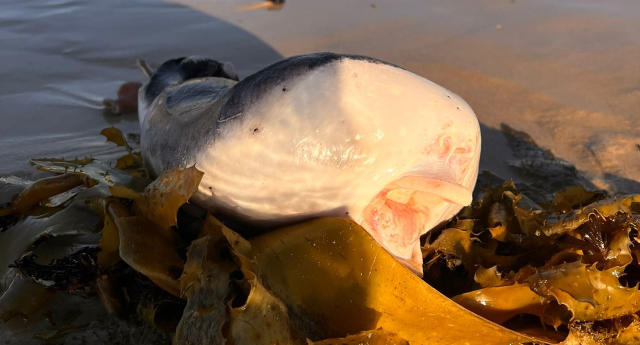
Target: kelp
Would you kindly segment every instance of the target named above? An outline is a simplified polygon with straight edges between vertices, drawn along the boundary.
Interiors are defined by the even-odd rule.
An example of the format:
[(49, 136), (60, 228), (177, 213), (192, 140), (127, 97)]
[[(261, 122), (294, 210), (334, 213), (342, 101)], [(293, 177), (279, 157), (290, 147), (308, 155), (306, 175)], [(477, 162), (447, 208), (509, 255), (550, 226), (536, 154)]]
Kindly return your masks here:
[[(180, 294), (178, 279), (183, 269), (184, 261), (180, 256), (177, 250), (177, 235), (170, 229), (177, 224), (176, 217), (180, 206), (187, 202), (198, 186), (202, 173), (193, 167), (185, 169), (177, 169), (165, 172), (156, 180), (147, 186), (142, 194), (131, 192), (132, 203), (131, 210), (127, 209), (120, 201), (113, 199), (106, 202), (105, 210), (102, 243), (103, 252), (101, 256), (103, 265), (107, 266), (117, 261), (119, 257), (132, 267), (146, 276), (166, 291), (176, 296)], [(117, 247), (118, 256), (114, 255)]]
[(131, 175), (142, 178), (148, 178), (148, 174), (144, 166), (142, 156), (140, 152), (136, 152), (132, 146), (120, 130), (114, 127), (110, 127), (102, 130), (100, 134), (104, 136), (108, 141), (124, 148), (129, 153), (120, 157), (116, 160), (115, 168), (126, 172)]
[[(530, 288), (528, 284), (515, 284), (511, 285), (483, 288), (452, 297), (454, 301), (476, 313), (482, 315), (488, 319), (498, 323), (503, 323), (520, 314), (526, 314), (535, 315), (541, 318), (552, 315), (549, 311), (553, 307), (548, 300), (534, 292)], [(562, 321), (557, 319), (548, 323), (554, 327), (559, 327)]]
[(157, 179), (147, 186), (141, 197), (134, 200), (134, 208), (136, 213), (155, 223), (159, 227), (167, 229), (177, 224), (177, 213), (179, 208), (188, 201), (197, 189), (203, 174), (194, 167), (183, 169), (177, 169), (166, 171)]
[[(550, 333), (548, 328), (559, 330), (557, 336), (562, 337), (562, 329), (570, 331), (565, 343), (590, 342), (597, 344), (613, 343), (623, 328), (608, 327), (625, 318), (637, 318), (640, 314), (638, 277), (627, 275), (637, 263), (639, 215), (633, 208), (640, 196), (629, 196), (603, 200), (601, 192), (588, 192), (583, 187), (565, 188), (557, 192), (548, 204), (538, 205), (519, 192), (512, 182), (496, 183), (496, 178), (485, 176), (479, 180), (492, 182), (477, 186), (479, 190), (472, 206), (460, 213), (452, 228), (445, 229), (435, 236), (428, 237), (424, 247), (426, 266), (425, 278), (441, 288), (443, 292), (454, 291), (453, 300), (482, 316), (507, 326), (528, 315), (537, 317), (543, 328), (532, 324), (525, 330), (520, 327), (513, 328), (532, 334)], [(467, 289), (449, 289), (445, 279), (458, 286), (463, 282)], [(463, 222), (473, 222), (472, 226), (463, 229), (454, 225)], [(609, 334), (601, 339), (593, 334)], [(582, 332), (591, 325), (599, 326)]]
[(126, 82), (121, 85), (118, 90), (116, 99), (105, 99), (102, 101), (105, 111), (111, 114), (117, 115), (137, 112), (138, 91), (142, 84), (138, 82)]
[[(205, 223), (201, 236), (192, 243), (180, 282), (187, 305), (175, 337), (176, 344), (208, 343), (223, 344), (227, 341), (234, 344), (306, 344), (305, 338), (320, 344), (368, 343), (373, 344), (417, 344), (440, 343), (497, 344), (536, 340), (497, 326), (468, 312), (430, 287), (394, 259), (372, 239), (364, 229), (347, 219), (325, 218), (278, 230), (247, 241), (209, 215)], [(463, 322), (468, 332), (461, 334), (453, 330)], [(430, 322), (437, 322), (439, 327), (429, 327)]]
[(85, 175), (101, 184), (108, 186), (122, 186), (135, 191), (142, 191), (150, 181), (144, 177), (137, 176), (111, 166), (108, 162), (90, 159), (80, 160), (67, 160), (56, 158), (51, 159), (47, 158), (41, 158), (39, 159), (32, 159), (30, 163), (38, 169), (55, 174), (78, 173)]
[[(8, 328), (23, 333), (15, 337), (22, 340), (25, 331), (21, 325), (31, 325), (33, 336), (48, 341), (62, 341), (66, 336), (74, 337), (102, 324), (112, 333), (143, 328), (135, 315), (155, 315), (148, 319), (162, 325), (170, 324), (166, 315), (180, 315), (185, 304), (169, 294), (156, 300), (158, 287), (141, 274), (132, 270), (120, 260), (120, 239), (126, 242), (123, 247), (124, 257), (135, 263), (143, 262), (144, 271), (155, 278), (158, 274), (151, 268), (159, 266), (152, 256), (139, 257), (140, 250), (126, 250), (133, 247), (147, 251), (141, 244), (156, 249), (153, 230), (148, 236), (137, 230), (118, 232), (116, 221), (127, 224), (124, 218), (138, 216), (131, 211), (131, 201), (112, 197), (110, 188), (130, 191), (129, 195), (141, 195), (149, 181), (140, 170), (142, 163), (139, 153), (134, 151), (117, 129), (107, 130), (109, 140), (124, 143), (127, 154), (114, 164), (89, 158), (77, 159), (37, 159), (32, 161), (36, 167), (57, 175), (25, 186), (17, 185), (14, 189), (10, 178), (3, 180), (3, 191), (15, 191), (6, 204), (0, 222), (6, 226), (0, 234), (0, 313)], [(75, 298), (79, 290), (84, 298), (98, 295), (107, 312), (127, 317), (129, 326), (111, 325), (107, 319), (94, 320), (84, 318), (93, 326), (82, 326), (71, 322), (76, 319), (65, 316), (65, 310), (81, 309), (84, 303), (66, 306), (55, 302)], [(183, 261), (174, 248), (175, 239), (171, 237), (169, 247), (176, 254), (172, 257), (163, 252), (158, 258), (177, 264), (168, 269), (164, 265), (160, 271), (167, 272), (175, 284), (166, 289), (177, 294), (177, 279), (181, 273)], [(145, 330), (149, 341), (160, 338)], [(93, 307), (83, 312), (95, 315), (98, 310)], [(174, 316), (175, 321), (168, 331), (175, 329), (178, 319)], [(65, 298), (65, 290), (75, 292)], [(137, 307), (146, 303), (150, 308)], [(169, 306), (177, 306), (170, 313)], [(157, 232), (168, 233), (163, 228)]]
[(618, 278), (623, 272), (622, 267), (616, 267), (605, 270), (599, 270), (594, 266), (589, 266), (576, 261), (559, 265), (545, 270), (541, 270), (530, 276), (525, 280), (532, 290), (541, 296), (553, 296), (560, 304), (565, 305), (572, 314), (572, 320), (591, 321), (609, 319), (632, 314), (640, 310), (640, 290), (636, 287), (623, 287)]
[[(413, 344), (445, 343), (450, 344), (501, 344), (533, 341), (533, 339), (498, 326), (472, 314), (438, 292), (398, 262), (372, 239), (365, 230), (348, 219), (338, 218), (323, 218), (262, 235), (250, 241), (250, 248), (235, 246), (235, 250), (249, 260), (252, 270), (265, 286), (269, 286), (270, 290), (286, 304), (292, 314), (303, 316), (305, 325), (312, 325), (311, 329), (305, 329), (309, 337), (326, 338), (343, 337), (347, 335), (380, 328), (393, 333)], [(465, 324), (465, 332), (459, 332), (459, 326)]]
[[(88, 291), (98, 297), (107, 312), (131, 320), (138, 317), (173, 338), (174, 344), (519, 344), (636, 344), (640, 338), (640, 244), (637, 237), (640, 220), (640, 195), (605, 199), (606, 194), (590, 187), (578, 172), (553, 157), (550, 152), (529, 147), (535, 144), (522, 133), (510, 130), (511, 142), (519, 151), (512, 166), (525, 170), (537, 166), (539, 160), (555, 165), (548, 169), (579, 182), (547, 195), (529, 195), (537, 189), (525, 184), (523, 193), (516, 184), (486, 173), (480, 176), (472, 203), (447, 224), (427, 234), (423, 239), (424, 281), (408, 270), (376, 243), (358, 224), (343, 218), (319, 218), (246, 239), (208, 213), (188, 203), (203, 174), (193, 167), (167, 171), (153, 181), (148, 179), (141, 156), (118, 129), (108, 128), (101, 134), (125, 151), (118, 161), (42, 159), (32, 161), (38, 168), (59, 175), (26, 188), (5, 207), (4, 214), (18, 217), (0, 237), (12, 240), (11, 246), (0, 243), (0, 259), (8, 263), (15, 261), (16, 270), (0, 269), (0, 275), (12, 282), (0, 298), (8, 307), (0, 307), (0, 314), (6, 321), (28, 316), (38, 311), (38, 306), (27, 302), (22, 291), (36, 293), (37, 301), (44, 301), (56, 291)], [(57, 341), (77, 331), (76, 326), (40, 333), (44, 338)], [(68, 244), (76, 236), (82, 236), (82, 248)]]
[(176, 296), (179, 294), (179, 288), (178, 279), (182, 271), (184, 262), (179, 256), (175, 247), (175, 239), (171, 233), (164, 231), (143, 217), (132, 216), (114, 219), (118, 231), (119, 239), (119, 255), (130, 266), (147, 277), (164, 290)]
[(236, 265), (232, 262), (220, 257), (225, 247), (220, 241), (220, 237), (204, 236), (192, 242), (188, 252), (183, 272), (180, 278), (181, 296), (187, 300), (186, 306), (176, 330), (175, 339), (176, 344), (196, 344), (200, 342), (207, 344), (224, 344), (226, 337), (222, 334), (224, 325), (228, 323), (228, 312), (226, 303), (232, 290), (231, 281), (231, 273), (237, 269)]
[(502, 278), (502, 274), (498, 271), (497, 266), (493, 266), (489, 268), (485, 268), (481, 266), (476, 269), (474, 276), (474, 281), (484, 288), (489, 287), (496, 287), (509, 284), (509, 282)]
[(126, 153), (122, 157), (118, 158), (115, 164), (87, 157), (79, 159), (45, 158), (32, 159), (30, 163), (38, 169), (55, 174), (61, 174), (72, 173), (84, 175), (89, 178), (98, 183), (114, 188), (125, 189), (136, 191), (141, 191), (151, 182), (145, 169), (140, 152), (135, 151), (133, 147), (118, 128), (110, 127), (102, 130), (101, 133), (108, 141), (123, 148)]
[(495, 248), (490, 248), (475, 244), (474, 242), (480, 243), (478, 239), (472, 232), (463, 230), (456, 228), (447, 228), (423, 251), (428, 256), (435, 252), (439, 255), (445, 255), (454, 267), (457, 263), (456, 260), (460, 260), (462, 265), (466, 268), (472, 270), (479, 265), (487, 267), (498, 265), (504, 267), (509, 267), (513, 265), (517, 257), (502, 256), (495, 253)]
[(366, 331), (340, 338), (332, 338), (310, 343), (309, 345), (406, 345), (410, 344), (406, 340), (399, 337), (395, 334), (381, 329), (375, 329), (377, 330)]
[(121, 203), (115, 200), (109, 199), (106, 199), (102, 202), (103, 226), (100, 232), (101, 234), (101, 238), (99, 244), (100, 251), (97, 255), (98, 265), (103, 269), (107, 268), (115, 264), (120, 260), (119, 249), (120, 238), (118, 228), (115, 223), (114, 219), (116, 219), (130, 216), (129, 210)]
[(97, 259), (96, 254), (98, 251), (98, 247), (85, 247), (69, 255), (59, 259), (55, 259), (47, 264), (41, 264), (36, 261), (36, 256), (32, 253), (24, 256), (17, 260), (14, 265), (23, 275), (32, 279), (37, 283), (56, 290), (74, 290), (80, 288), (84, 288), (96, 279), (96, 273)]
[(95, 234), (100, 230), (101, 220), (100, 216), (96, 214), (91, 206), (91, 201), (107, 195), (109, 190), (97, 185), (89, 188), (83, 187), (75, 193), (75, 196), (61, 206), (57, 206), (52, 209), (45, 205), (41, 207), (33, 208), (23, 214), (19, 214), (19, 220), (3, 232), (0, 232), (0, 278), (4, 277), (9, 271), (8, 266), (38, 243), (47, 239), (86, 234)]
[(91, 186), (94, 182), (89, 178), (81, 174), (73, 173), (68, 173), (58, 176), (41, 179), (33, 183), (14, 198), (9, 207), (0, 210), (0, 217), (16, 213), (21, 214), (25, 213), (41, 202), (71, 189), (80, 185)]
[(184, 271), (180, 279), (182, 296), (187, 298), (187, 304), (174, 339), (176, 344), (191, 344), (195, 343), (224, 344), (226, 340), (235, 344), (306, 344), (305, 339), (289, 315), (287, 306), (259, 281), (255, 274), (238, 262), (247, 259), (232, 255), (233, 247), (248, 249), (249, 243), (212, 217), (208, 216), (198, 239), (192, 242), (188, 252)]

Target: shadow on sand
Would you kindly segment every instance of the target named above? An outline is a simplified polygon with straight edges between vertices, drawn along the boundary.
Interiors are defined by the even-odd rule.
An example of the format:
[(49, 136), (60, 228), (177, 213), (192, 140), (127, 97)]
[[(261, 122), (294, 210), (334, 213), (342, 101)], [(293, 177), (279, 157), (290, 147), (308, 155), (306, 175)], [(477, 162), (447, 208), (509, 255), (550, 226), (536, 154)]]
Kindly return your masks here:
[[(506, 180), (512, 180), (524, 189), (531, 192), (527, 194), (551, 195), (555, 191), (571, 186), (579, 185), (588, 190), (598, 190), (599, 188), (592, 182), (591, 177), (576, 169), (572, 163), (556, 157), (549, 150), (539, 146), (527, 133), (513, 129), (503, 123), (500, 131), (480, 123), (482, 136), (482, 152), (480, 164), (480, 170), (487, 170)], [(640, 182), (621, 177), (607, 172), (601, 178), (612, 185), (616, 191), (621, 191), (625, 194), (640, 193)]]

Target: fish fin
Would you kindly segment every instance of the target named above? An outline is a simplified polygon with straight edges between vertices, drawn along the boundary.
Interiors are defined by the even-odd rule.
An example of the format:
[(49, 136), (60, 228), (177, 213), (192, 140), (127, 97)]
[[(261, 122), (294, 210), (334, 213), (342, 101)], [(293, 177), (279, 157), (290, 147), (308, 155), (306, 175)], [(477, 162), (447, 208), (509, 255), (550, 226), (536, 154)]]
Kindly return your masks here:
[(136, 59), (136, 64), (146, 77), (150, 79), (151, 77), (155, 72), (153, 68), (143, 59)]
[(472, 200), (472, 193), (470, 190), (459, 184), (447, 181), (441, 179), (422, 176), (416, 176), (410, 175), (400, 178), (389, 185), (389, 189), (400, 188), (405, 189), (438, 195), (440, 197), (446, 200), (461, 206), (465, 206), (470, 204)]

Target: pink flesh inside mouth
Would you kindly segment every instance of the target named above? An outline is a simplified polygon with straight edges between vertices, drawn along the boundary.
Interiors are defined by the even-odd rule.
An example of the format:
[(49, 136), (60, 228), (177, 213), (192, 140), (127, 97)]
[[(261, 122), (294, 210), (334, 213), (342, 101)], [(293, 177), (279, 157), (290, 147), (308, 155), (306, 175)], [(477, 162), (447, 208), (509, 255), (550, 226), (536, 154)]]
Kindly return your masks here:
[(392, 182), (380, 191), (365, 208), (363, 212), (363, 227), (387, 250), (406, 266), (418, 274), (422, 276), (422, 256), (420, 246), (420, 236), (442, 221), (442, 212), (455, 205), (455, 213), (463, 206), (468, 205), (471, 201), (471, 191), (461, 185), (434, 178), (415, 175), (408, 175)]

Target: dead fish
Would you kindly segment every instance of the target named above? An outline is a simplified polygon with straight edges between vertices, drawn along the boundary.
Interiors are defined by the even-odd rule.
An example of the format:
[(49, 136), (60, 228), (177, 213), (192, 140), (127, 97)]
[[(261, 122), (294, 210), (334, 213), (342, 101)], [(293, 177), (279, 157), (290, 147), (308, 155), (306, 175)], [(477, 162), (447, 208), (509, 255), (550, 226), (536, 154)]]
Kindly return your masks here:
[(477, 178), (481, 141), (477, 118), (468, 104), (452, 92), (424, 78), (397, 66), (369, 57), (328, 53), (317, 53), (287, 58), (237, 82), (237, 76), (230, 66), (211, 59), (192, 57), (169, 60), (159, 67), (139, 92), (139, 113), (142, 151), (153, 173), (158, 174), (167, 169), (194, 165), (205, 174), (193, 201), (213, 211), (227, 213), (256, 224), (283, 224), (320, 216), (349, 217), (361, 225), (387, 250), (416, 273), (422, 274), (422, 258), (419, 240), (420, 236), (457, 213), (462, 207), (471, 203), (471, 194)]

